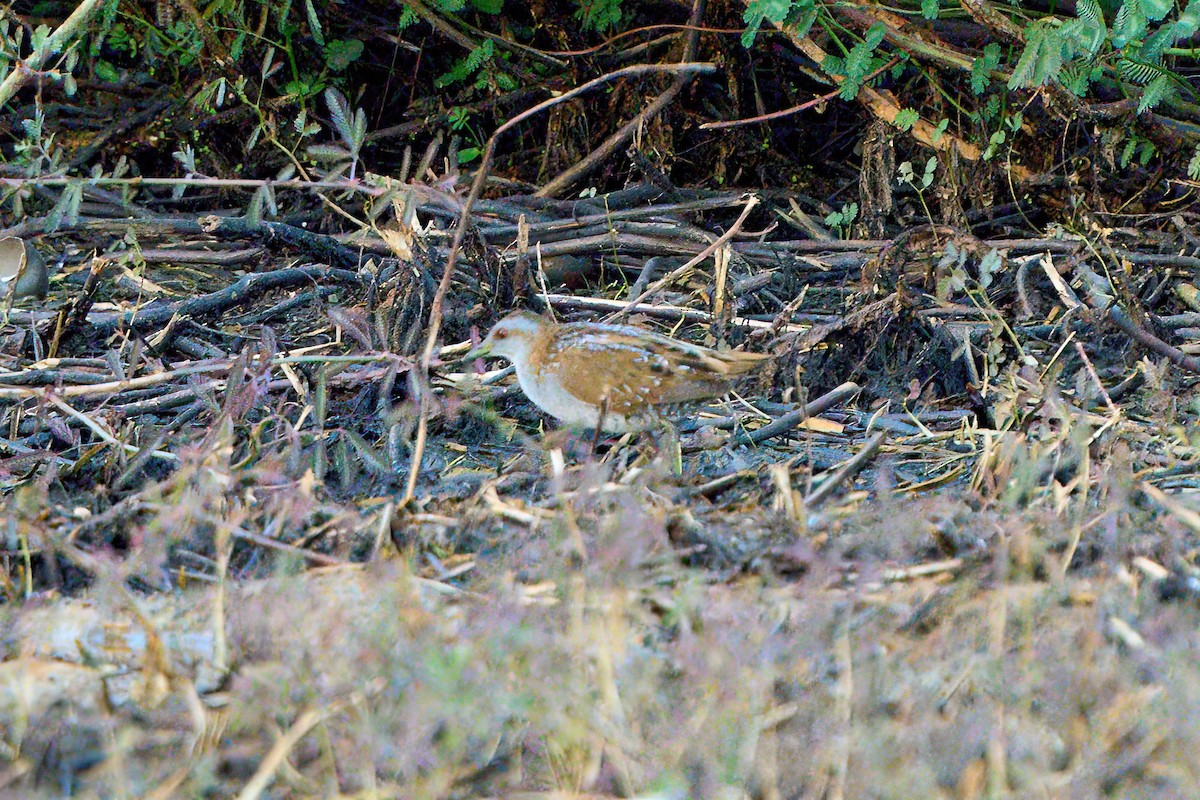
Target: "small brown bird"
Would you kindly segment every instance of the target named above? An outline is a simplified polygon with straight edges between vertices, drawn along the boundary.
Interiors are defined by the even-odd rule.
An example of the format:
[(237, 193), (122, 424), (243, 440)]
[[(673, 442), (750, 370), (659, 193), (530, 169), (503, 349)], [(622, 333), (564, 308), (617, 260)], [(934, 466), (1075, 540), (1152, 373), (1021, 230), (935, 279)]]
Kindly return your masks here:
[(47, 296), (49, 284), (49, 273), (44, 258), (31, 244), (15, 236), (0, 238), (0, 298), (7, 297), (10, 293), (16, 301), (27, 298), (42, 299)]
[(522, 390), (537, 407), (570, 426), (596, 428), (613, 433), (652, 429), (671, 407), (720, 396), (729, 390), (729, 379), (749, 372), (771, 356), (744, 352), (723, 352), (675, 340), (634, 326), (582, 322), (562, 324), (529, 312), (516, 312), (499, 321), (480, 345), (463, 358), (469, 359), (490, 355), (503, 357), (513, 363)]

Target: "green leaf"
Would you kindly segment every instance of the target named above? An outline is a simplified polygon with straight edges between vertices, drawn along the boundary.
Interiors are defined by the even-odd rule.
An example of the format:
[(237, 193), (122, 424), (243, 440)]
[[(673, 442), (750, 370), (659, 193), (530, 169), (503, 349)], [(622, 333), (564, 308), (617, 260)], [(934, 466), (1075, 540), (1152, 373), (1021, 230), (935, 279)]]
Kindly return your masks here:
[(355, 39), (335, 40), (327, 44), (325, 52), (326, 62), (330, 69), (335, 72), (344, 71), (351, 64), (360, 58), (364, 49), (364, 45), (362, 41)]
[(1048, 25), (1035, 22), (1026, 27), (1027, 38), (1026, 45), (1009, 81), (1008, 89), (1029, 88), (1043, 85), (1057, 78), (1063, 64), (1064, 40), (1060, 32)]
[(339, 431), (340, 437), (351, 445), (359, 456), (363, 464), (369, 471), (378, 475), (389, 475), (393, 474), (385, 459), (372, 448), (360, 435), (346, 428)]
[(45, 230), (48, 234), (58, 229), (63, 223), (72, 224), (77, 222), (83, 194), (83, 184), (73, 182), (64, 187), (58, 200), (47, 216), (45, 223)]
[(618, 25), (621, 19), (621, 0), (575, 0), (578, 8), (574, 16), (582, 21), (584, 30), (591, 30), (602, 34), (607, 32)]
[(985, 104), (983, 112), (983, 118), (990, 121), (996, 117), (1001, 112), (1001, 100), (997, 95), (990, 96)]
[(1190, 0), (1185, 10), (1180, 13), (1173, 26), (1174, 41), (1179, 41), (1190, 37), (1200, 29), (1200, 3)]
[(323, 31), (317, 11), (312, 0), (305, 0), (305, 8), (311, 34), (314, 40), (319, 46), (324, 47), (325, 43)]
[(1092, 63), (1074, 63), (1066, 65), (1060, 73), (1059, 82), (1066, 90), (1079, 97), (1085, 96), (1092, 79)]
[(115, 67), (109, 62), (102, 60), (97, 60), (94, 68), (97, 79), (107, 83), (115, 83), (119, 81), (119, 74)]
[(1174, 95), (1176, 91), (1176, 87), (1171, 75), (1164, 74), (1157, 77), (1145, 86), (1139, 101), (1138, 110), (1139, 114), (1154, 108), (1164, 100)]
[(317, 161), (336, 162), (347, 161), (352, 158), (352, 154), (342, 146), (330, 144), (312, 144), (307, 149), (307, 155), (311, 158)]
[(1145, 35), (1148, 23), (1146, 14), (1143, 10), (1141, 0), (1126, 0), (1119, 9), (1113, 22), (1112, 40), (1113, 46), (1119, 49), (1125, 47), (1129, 42), (1140, 39)]
[(458, 164), (466, 164), (478, 158), (482, 154), (482, 149), (477, 147), (462, 148), (457, 155), (457, 160)]
[(1134, 58), (1121, 58), (1117, 64), (1117, 70), (1122, 80), (1137, 84), (1146, 84), (1165, 73), (1165, 70), (1160, 66)]
[(491, 39), (486, 39), (477, 47), (471, 51), (466, 58), (459, 61), (447, 72), (435, 79), (435, 86), (441, 88), (465, 80), (476, 73), (479, 69), (491, 59), (494, 53), (494, 44)]
[(1131, 137), (1126, 143), (1118, 159), (1118, 162), (1122, 168), (1128, 167), (1137, 147), (1138, 142), (1136, 137)]
[(503, 4), (503, 0), (471, 0), (471, 5), (477, 10), (483, 13), (494, 15), (499, 14), (502, 10)]
[(420, 21), (420, 18), (410, 6), (404, 5), (396, 24), (396, 32), (401, 32)]
[(324, 98), (335, 127), (343, 141), (353, 148), (354, 142), (354, 133), (351, 118), (353, 114), (345, 97), (340, 91), (332, 87), (325, 89)]
[(1146, 15), (1152, 21), (1158, 21), (1163, 19), (1174, 7), (1174, 0), (1140, 0), (1140, 4)]
[(1187, 169), (1187, 173), (1190, 179), (1195, 180), (1200, 180), (1200, 145), (1197, 145), (1193, 155), (1188, 164)]
[(939, 0), (921, 0), (921, 4), (922, 14), (925, 19), (931, 20), (935, 20), (938, 18), (939, 8)]
[(1098, 0), (1077, 0), (1076, 12), (1078, 17), (1079, 40), (1088, 54), (1094, 55), (1098, 53), (1107, 36), (1107, 26)]
[(741, 37), (741, 42), (744, 47), (748, 48), (752, 45), (761, 26), (765, 20), (779, 25), (786, 20), (794, 4), (791, 0), (750, 0), (743, 15), (743, 19), (746, 24), (746, 28)]
[(1143, 166), (1147, 165), (1148, 163), (1157, 152), (1157, 148), (1154, 143), (1147, 139), (1141, 142), (1138, 151), (1138, 157), (1139, 163)]
[(984, 47), (981, 56), (972, 62), (971, 73), (971, 84), (973, 93), (977, 96), (982, 95), (990, 81), (990, 73), (998, 68), (1001, 52), (1000, 46), (993, 41)]
[(979, 286), (986, 291), (992, 282), (993, 276), (999, 272), (1003, 266), (1004, 262), (998, 250), (993, 247), (981, 260), (978, 268), (979, 276)]
[(944, 135), (950, 122), (948, 118), (942, 118), (934, 129), (930, 139), (934, 145), (938, 144)]
[[(847, 100), (854, 99), (864, 79), (873, 69), (873, 57), (875, 50), (884, 39), (887, 28), (881, 23), (877, 22), (870, 27), (864, 36), (864, 40), (853, 47), (842, 64), (842, 75), (845, 79), (839, 90), (839, 96)], [(825, 60), (823, 67), (828, 71), (835, 69), (837, 62), (830, 58)]]
[(910, 130), (920, 119), (918, 112), (909, 108), (905, 108), (898, 112), (892, 123), (898, 129), (906, 132)]

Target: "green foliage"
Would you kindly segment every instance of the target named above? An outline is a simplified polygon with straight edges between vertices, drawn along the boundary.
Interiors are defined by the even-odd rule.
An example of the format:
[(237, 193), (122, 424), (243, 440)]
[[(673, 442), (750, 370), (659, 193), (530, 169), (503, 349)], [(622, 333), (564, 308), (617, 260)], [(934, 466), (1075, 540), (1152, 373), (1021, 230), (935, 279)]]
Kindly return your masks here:
[(874, 58), (875, 51), (882, 42), (887, 30), (883, 23), (877, 22), (868, 29), (862, 41), (856, 44), (842, 61), (833, 58), (827, 59), (823, 66), (831, 74), (843, 76), (845, 79), (839, 88), (839, 96), (846, 100), (852, 99), (856, 96), (866, 76), (876, 69), (881, 63)]
[(998, 68), (1001, 55), (1001, 48), (997, 43), (991, 42), (984, 47), (981, 56), (973, 61), (971, 71), (971, 84), (972, 92), (977, 96), (982, 95), (990, 82), (990, 73)]
[(775, 24), (782, 24), (791, 12), (794, 4), (791, 0), (750, 0), (743, 15), (746, 26), (741, 38), (742, 45), (748, 48), (752, 45), (763, 22), (768, 21)]
[(857, 219), (859, 212), (859, 207), (857, 203), (849, 203), (843, 205), (841, 210), (830, 213), (824, 219), (825, 224), (839, 229), (843, 236), (847, 236), (852, 223)]
[(313, 0), (305, 0), (305, 8), (309, 25), (310, 34), (317, 45), (323, 48), (325, 45), (323, 30), (317, 10), (313, 3)]
[(1189, 161), (1187, 168), (1188, 177), (1193, 180), (1200, 180), (1200, 144), (1197, 144), (1192, 157)]
[[(1174, 49), (1200, 32), (1200, 0), (1114, 0), (1077, 0), (1074, 16), (1038, 15), (1026, 24), (1024, 46), (1011, 54), (994, 41), (985, 45), (970, 66), (970, 92), (984, 99), (982, 107), (959, 109), (990, 123), (999, 117), (1002, 103), (994, 91), (993, 76), (998, 72), (1008, 72), (1007, 90), (1031, 89), (1055, 84), (1078, 97), (1086, 97), (1097, 84), (1104, 84), (1109, 92), (1115, 87), (1138, 99), (1139, 114), (1196, 93), (1189, 82), (1180, 75), (1178, 64), (1167, 59), (1196, 55), (1196, 51)], [(827, 74), (840, 78), (839, 96), (844, 99), (856, 98), (864, 80), (881, 64), (886, 28), (878, 22), (855, 44), (840, 45), (848, 31), (828, 17), (823, 23), (828, 39), (843, 47), (844, 56), (828, 55), (820, 65)], [(748, 0), (744, 14), (746, 27), (741, 40), (746, 47), (752, 45), (758, 32), (765, 23), (784, 26), (790, 34), (804, 35), (819, 18), (814, 0)], [(986, 153), (990, 159), (1011, 137), (1009, 131), (993, 131)], [(893, 123), (902, 130), (909, 130), (919, 118), (916, 111), (905, 109)], [(940, 9), (939, 0), (920, 0), (923, 17), (936, 20)], [(893, 71), (894, 78), (908, 66), (904, 60)], [(889, 55), (907, 56), (893, 47)]]
[(475, 48), (464, 58), (459, 60), (449, 71), (438, 77), (435, 81), (435, 86), (442, 88), (452, 84), (464, 81), (478, 72), (493, 58), (495, 51), (494, 43), (489, 39), (485, 39), (480, 45)]
[(933, 224), (933, 218), (925, 198), (925, 192), (932, 184), (937, 166), (937, 156), (931, 156), (928, 160), (921, 175), (917, 176), (911, 162), (907, 161), (900, 164), (898, 168), (898, 178), (900, 182), (905, 183), (915, 190), (929, 222)]
[[(306, 149), (309, 157), (322, 162), (331, 162), (330, 171), (326, 173), (326, 179), (348, 169), (350, 179), (354, 180), (360, 152), (366, 137), (367, 121), (365, 112), (361, 109), (352, 109), (346, 97), (338, 90), (331, 87), (325, 90), (324, 97), (334, 129), (340, 140), (340, 144), (312, 144)], [(304, 116), (296, 118), (295, 127), (303, 136), (318, 129), (307, 125)]]
[[(1001, 148), (1008, 140), (1008, 133), (1006, 133), (1005, 128), (1014, 133), (1020, 130), (1023, 123), (1023, 115), (1018, 112), (1004, 117), (1002, 127), (991, 134), (988, 145), (984, 152), (982, 157), (985, 161), (989, 160), (999, 153)], [(999, 112), (999, 106), (997, 102), (997, 115)]]
[(1026, 31), (1026, 45), (1009, 81), (1008, 88), (1012, 89), (1041, 86), (1055, 78), (1060, 71), (1064, 62), (1064, 40), (1058, 28), (1051, 22), (1038, 21), (1030, 25)]
[(1164, 60), (1167, 50), (1177, 42), (1191, 37), (1200, 27), (1200, 9), (1192, 9), (1192, 3), (1173, 20), (1153, 29), (1152, 24), (1165, 20), (1175, 7), (1173, 0), (1124, 0), (1115, 12), (1110, 31), (1098, 0), (1079, 0), (1075, 19), (1061, 20), (1052, 16), (1035, 21), (1026, 28), (1026, 43), (1008, 85), (1010, 89), (1034, 87), (1056, 83), (1078, 96), (1085, 96), (1092, 84), (1105, 79), (1104, 62), (1114, 62), (1119, 79), (1140, 88), (1138, 111), (1143, 113), (1191, 88)]
[(1146, 165), (1157, 152), (1157, 147), (1148, 139), (1143, 136), (1135, 134), (1129, 137), (1118, 159), (1118, 163), (1122, 168), (1126, 168), (1135, 160), (1142, 166)]
[(483, 151), (483, 144), (482, 139), (471, 124), (471, 114), (466, 108), (456, 107), (450, 110), (448, 114), (448, 121), (452, 130), (457, 134), (466, 134), (473, 145), (456, 151), (456, 160), (458, 164), (466, 164), (480, 157)]
[(1138, 113), (1142, 113), (1155, 107), (1165, 99), (1174, 96), (1177, 92), (1173, 75), (1165, 74), (1155, 78), (1146, 85), (1139, 101)]
[(364, 48), (363, 41), (355, 39), (335, 40), (326, 45), (326, 63), (333, 72), (341, 72), (347, 69), (352, 63), (360, 58)]
[(932, 184), (937, 165), (937, 157), (929, 157), (922, 174), (918, 179), (911, 162), (905, 161), (898, 166), (898, 176), (900, 181), (908, 184), (919, 191), (925, 190)]
[(940, 142), (945, 133), (948, 128), (950, 120), (947, 118), (942, 118), (935, 127), (931, 135), (931, 141), (936, 145)]
[(601, 34), (606, 33), (618, 25), (621, 19), (621, 0), (575, 0), (578, 7), (574, 16), (581, 21), (585, 30), (591, 30)]
[(985, 121), (992, 121), (1000, 114), (1001, 108), (1001, 98), (997, 95), (993, 95), (989, 97), (984, 105), (982, 116)]
[(46, 232), (53, 232), (64, 224), (73, 224), (77, 222), (83, 197), (83, 182), (73, 182), (63, 187), (60, 195), (57, 201), (46, 218), (45, 227)]
[(910, 108), (904, 108), (898, 112), (892, 124), (901, 131), (909, 131), (920, 119), (918, 112)]
[(990, 286), (994, 277), (1002, 272), (1004, 265), (1004, 260), (997, 249), (993, 248), (980, 260), (978, 267), (979, 278), (978, 281), (981, 288), (986, 291)]

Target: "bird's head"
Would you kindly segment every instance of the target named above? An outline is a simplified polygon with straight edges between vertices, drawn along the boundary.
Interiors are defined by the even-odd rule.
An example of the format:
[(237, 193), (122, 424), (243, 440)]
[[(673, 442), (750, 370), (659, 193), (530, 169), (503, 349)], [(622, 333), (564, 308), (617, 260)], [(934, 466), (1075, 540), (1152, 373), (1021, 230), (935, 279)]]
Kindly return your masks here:
[(502, 357), (514, 363), (521, 362), (528, 358), (535, 341), (543, 332), (546, 326), (554, 323), (529, 311), (517, 311), (499, 321), (480, 344), (465, 355), (464, 360), (493, 356)]

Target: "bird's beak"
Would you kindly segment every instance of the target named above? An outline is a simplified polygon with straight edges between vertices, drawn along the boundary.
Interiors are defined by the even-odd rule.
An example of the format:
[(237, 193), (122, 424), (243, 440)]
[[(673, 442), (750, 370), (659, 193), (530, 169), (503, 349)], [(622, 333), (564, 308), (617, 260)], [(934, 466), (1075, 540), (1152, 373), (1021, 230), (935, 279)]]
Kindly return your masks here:
[(487, 357), (491, 352), (493, 343), (489, 334), (479, 345), (472, 349), (462, 356), (462, 361), (471, 361), (480, 358)]

